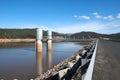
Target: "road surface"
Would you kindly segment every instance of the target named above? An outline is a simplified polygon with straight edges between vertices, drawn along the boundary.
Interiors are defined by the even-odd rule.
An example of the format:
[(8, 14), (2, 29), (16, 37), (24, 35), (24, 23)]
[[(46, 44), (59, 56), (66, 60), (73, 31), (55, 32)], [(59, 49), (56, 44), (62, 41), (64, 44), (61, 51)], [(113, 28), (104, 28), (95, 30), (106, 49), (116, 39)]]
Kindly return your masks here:
[(93, 72), (92, 80), (120, 80), (120, 42), (116, 42), (101, 40), (99, 40), (98, 45), (97, 52), (96, 56), (94, 69)]

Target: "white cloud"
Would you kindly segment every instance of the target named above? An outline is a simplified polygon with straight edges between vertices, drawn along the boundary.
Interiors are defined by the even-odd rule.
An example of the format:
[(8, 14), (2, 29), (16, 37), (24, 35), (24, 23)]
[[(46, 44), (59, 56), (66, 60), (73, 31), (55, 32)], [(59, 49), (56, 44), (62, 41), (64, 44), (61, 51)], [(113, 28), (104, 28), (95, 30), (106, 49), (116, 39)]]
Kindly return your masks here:
[(96, 17), (94, 18), (100, 19), (113, 20), (114, 18), (112, 15), (106, 16), (99, 15), (98, 12), (96, 12), (92, 14)]
[(120, 24), (114, 24), (113, 27), (120, 27)]
[(92, 14), (96, 17), (95, 18), (99, 19), (104, 18), (96, 12)]
[(116, 18), (120, 19), (120, 14), (119, 12)]
[(98, 15), (98, 13), (96, 12), (94, 12), (93, 15)]
[(76, 16), (75, 14), (74, 18), (81, 19), (89, 20), (91, 18), (88, 16)]
[(103, 30), (104, 29), (106, 29), (106, 25), (104, 24), (98, 23), (100, 22), (93, 22), (95, 21), (86, 23), (79, 24), (81, 23), (77, 24), (68, 25), (60, 26), (56, 27), (55, 30), (56, 31), (63, 33), (72, 33), (84, 31), (91, 31), (95, 32), (99, 31), (99, 32)]
[(107, 16), (103, 17), (103, 19), (112, 20), (114, 19), (112, 15)]
[(74, 18), (78, 18), (80, 16), (74, 15)]
[(31, 29), (38, 28), (42, 28), (44, 30), (50, 30), (54, 31), (55, 30), (48, 27), (44, 26), (46, 25), (33, 24), (16, 24), (12, 25), (9, 25), (11, 26), (7, 25), (4, 25), (0, 26), (0, 28), (8, 28), (4, 26), (10, 26), (8, 27), (11, 29), (17, 29), (15, 28), (19, 29), (23, 29), (27, 28)]
[(53, 28), (47, 27), (44, 25), (24, 25), (20, 27), (23, 28), (40, 28), (44, 30), (48, 30), (55, 31), (55, 29)]
[(37, 27), (43, 28), (43, 26), (41, 25), (29, 24), (24, 24), (20, 25), (15, 25), (18, 26), (20, 28), (39, 28)]
[(81, 19), (85, 19), (89, 20), (91, 18), (88, 16), (81, 16)]
[(120, 24), (117, 22), (112, 21), (110, 22), (105, 23), (107, 22), (103, 23), (105, 22), (92, 21), (91, 21), (84, 23), (80, 23), (68, 25), (59, 25), (54, 28), (54, 31), (62, 33), (74, 33), (84, 31), (89, 31), (93, 32), (102, 33), (106, 34), (107, 32), (107, 34), (116, 32), (120, 32)]

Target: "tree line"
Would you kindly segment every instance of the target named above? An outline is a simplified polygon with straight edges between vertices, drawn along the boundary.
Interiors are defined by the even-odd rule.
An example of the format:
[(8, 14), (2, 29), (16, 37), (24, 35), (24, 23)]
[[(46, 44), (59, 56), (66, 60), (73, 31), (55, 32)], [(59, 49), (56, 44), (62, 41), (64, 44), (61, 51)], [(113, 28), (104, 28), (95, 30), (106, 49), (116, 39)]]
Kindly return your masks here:
[[(0, 29), (0, 38), (36, 38), (36, 29)], [(84, 38), (88, 39), (91, 38), (95, 38), (106, 37), (111, 39), (112, 40), (120, 40), (120, 33), (112, 34), (101, 34), (93, 32), (80, 32), (72, 34), (64, 34), (56, 32), (52, 32), (52, 35), (55, 36), (70, 37), (77, 37), (81, 39)], [(47, 31), (43, 31), (43, 36), (47, 36)]]
[[(36, 29), (0, 29), (0, 38), (36, 38)], [(53, 36), (60, 36), (61, 34), (56, 32), (52, 32)], [(47, 36), (47, 31), (43, 31), (43, 36)]]

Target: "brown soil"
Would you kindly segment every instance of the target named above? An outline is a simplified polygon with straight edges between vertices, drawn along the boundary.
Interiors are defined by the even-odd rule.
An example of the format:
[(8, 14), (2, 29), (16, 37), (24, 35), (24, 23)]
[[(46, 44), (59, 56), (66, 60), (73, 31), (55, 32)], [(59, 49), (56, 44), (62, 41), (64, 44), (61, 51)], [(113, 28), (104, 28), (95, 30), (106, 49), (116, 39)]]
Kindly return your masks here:
[(34, 42), (36, 40), (34, 39), (27, 39), (29, 38), (25, 39), (4, 39), (0, 38), (0, 43), (11, 42)]

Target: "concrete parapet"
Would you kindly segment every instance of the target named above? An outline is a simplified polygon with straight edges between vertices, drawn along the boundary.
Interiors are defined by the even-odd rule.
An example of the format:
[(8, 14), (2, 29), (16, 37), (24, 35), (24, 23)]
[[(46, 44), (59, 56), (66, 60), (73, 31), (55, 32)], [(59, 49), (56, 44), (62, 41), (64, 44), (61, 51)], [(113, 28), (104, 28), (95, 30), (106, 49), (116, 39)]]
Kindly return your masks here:
[(93, 54), (90, 61), (89, 65), (86, 72), (82, 77), (82, 80), (92, 80), (92, 77), (94, 65), (96, 53), (98, 41), (97, 39), (96, 43), (93, 43), (92, 49), (94, 49), (90, 52), (94, 52), (91, 54)]

